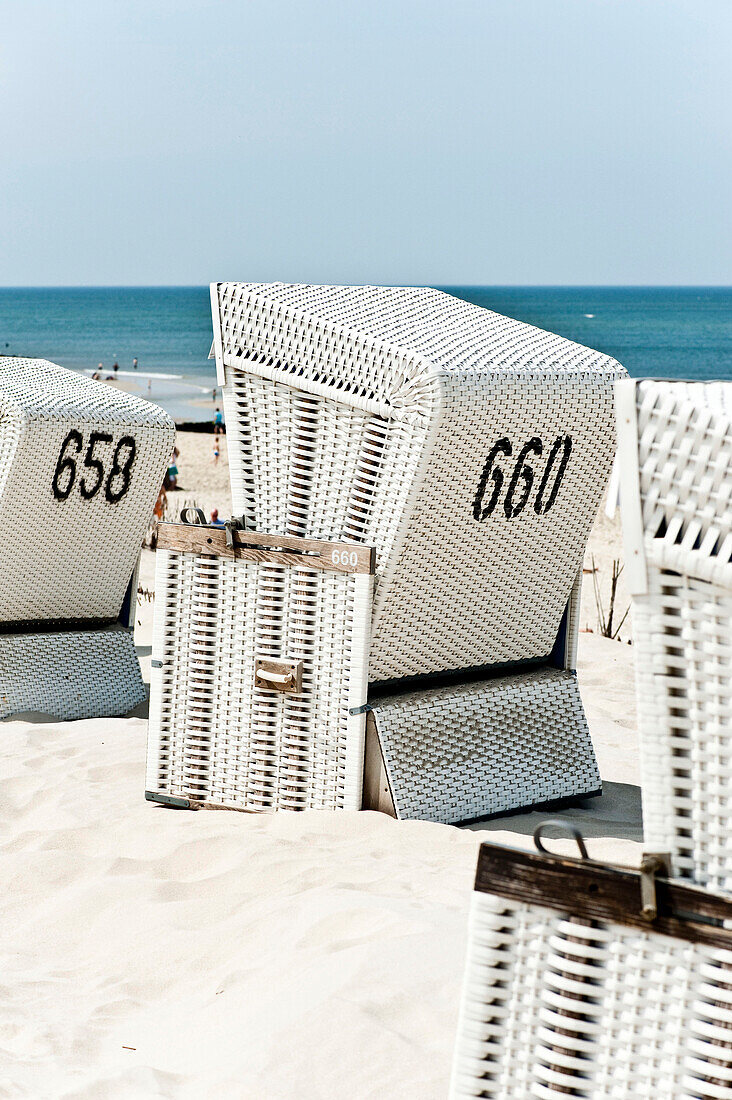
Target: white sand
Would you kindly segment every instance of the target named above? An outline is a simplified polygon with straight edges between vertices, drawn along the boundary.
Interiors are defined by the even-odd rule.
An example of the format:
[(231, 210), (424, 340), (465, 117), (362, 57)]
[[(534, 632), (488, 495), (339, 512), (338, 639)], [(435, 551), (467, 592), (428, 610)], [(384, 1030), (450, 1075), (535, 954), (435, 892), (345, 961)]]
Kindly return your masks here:
[[(145, 718), (56, 723), (40, 718), (2, 722), (0, 808), (3, 893), (0, 903), (0, 1097), (63, 1098), (232, 1097), (256, 1100), (343, 1098), (426, 1100), (446, 1096), (467, 932), (467, 915), (478, 845), (484, 839), (525, 846), (541, 814), (522, 814), (464, 829), (425, 823), (398, 823), (374, 813), (253, 816), (226, 812), (171, 811), (144, 801)], [(581, 635), (580, 681), (605, 785), (603, 797), (567, 812), (589, 837), (590, 855), (637, 863), (640, 823), (631, 648), (590, 634)], [(199, 503), (228, 512), (225, 455), (197, 484)], [(187, 436), (179, 464), (183, 486), (207, 458), (211, 436)], [(149, 670), (150, 603), (139, 605), (138, 640), (145, 670)], [(152, 586), (153, 555), (145, 554), (142, 585)]]

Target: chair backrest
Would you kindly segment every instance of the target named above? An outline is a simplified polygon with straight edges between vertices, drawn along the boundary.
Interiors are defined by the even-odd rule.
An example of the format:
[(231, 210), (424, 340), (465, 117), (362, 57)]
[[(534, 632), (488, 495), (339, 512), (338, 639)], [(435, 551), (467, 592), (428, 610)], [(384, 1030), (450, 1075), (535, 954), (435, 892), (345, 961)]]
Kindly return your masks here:
[(174, 439), (174, 424), (168, 415), (156, 406), (46, 361), (5, 357), (0, 360), (0, 622), (6, 624), (61, 620), (110, 620), (118, 616), (162, 482)]
[(648, 849), (671, 853), (675, 874), (732, 892), (732, 816), (730, 793), (732, 782), (732, 383), (618, 382), (617, 405), (621, 499), (628, 581), (632, 597), (642, 775), (645, 844)]
[(378, 554), (369, 678), (376, 681), (546, 657), (552, 649), (578, 571), (613, 456), (612, 383), (624, 370), (606, 356), (434, 290), (414, 288), (292, 286), (284, 284), (213, 284), (214, 349), (224, 390), (234, 507), (256, 529), (311, 537), (345, 539), (375, 545)]

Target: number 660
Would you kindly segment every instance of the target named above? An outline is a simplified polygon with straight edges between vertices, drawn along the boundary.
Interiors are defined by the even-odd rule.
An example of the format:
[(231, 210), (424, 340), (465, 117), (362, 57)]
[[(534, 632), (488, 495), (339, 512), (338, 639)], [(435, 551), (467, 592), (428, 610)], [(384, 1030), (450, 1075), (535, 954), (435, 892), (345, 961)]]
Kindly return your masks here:
[(358, 555), (355, 551), (339, 550), (333, 550), (331, 556), (333, 564), (345, 567), (349, 566), (354, 569), (358, 564)]
[[(498, 440), (490, 450), (482, 472), (473, 505), (473, 517), (480, 522), (490, 516), (496, 508), (503, 488), (506, 474), (497, 463), (500, 454), (509, 458), (513, 453), (512, 443), (505, 437)], [(543, 443), (539, 438), (533, 437), (523, 445), (516, 459), (503, 503), (504, 515), (510, 519), (519, 515), (525, 508), (533, 489), (535, 476), (534, 468), (527, 461), (530, 455), (543, 456)], [(545, 515), (554, 504), (572, 451), (572, 438), (568, 435), (557, 437), (552, 446), (533, 503), (534, 511), (539, 515)]]

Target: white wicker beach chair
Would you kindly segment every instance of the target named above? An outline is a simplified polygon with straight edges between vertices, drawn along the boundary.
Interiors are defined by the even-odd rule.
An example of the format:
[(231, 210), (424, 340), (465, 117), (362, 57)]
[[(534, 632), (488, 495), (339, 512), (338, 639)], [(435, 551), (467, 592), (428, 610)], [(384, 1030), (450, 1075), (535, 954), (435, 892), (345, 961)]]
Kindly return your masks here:
[(26, 710), (41, 710), (64, 719), (124, 713), (146, 696), (131, 634), (136, 600), (136, 570), (141, 544), (164, 474), (175, 434), (172, 420), (158, 407), (46, 361), (5, 357), (0, 363), (0, 718)]
[[(613, 456), (612, 382), (625, 372), (613, 360), (563, 339), (432, 290), (415, 288), (335, 287), (229, 283), (212, 285), (214, 348), (226, 412), (234, 510), (248, 528), (265, 532), (374, 545), (376, 574), (368, 665), (369, 703), (393, 811), (404, 817), (410, 804), (442, 820), (452, 804), (468, 817), (553, 798), (593, 793), (601, 785), (574, 678), (582, 556)], [(477, 687), (467, 711), (464, 694), (450, 716), (450, 694), (429, 695), (443, 674), (456, 675), (464, 685), (502, 675), (508, 696), (492, 732), (507, 745), (522, 742), (532, 722), (535, 701), (524, 678), (518, 691), (511, 675), (523, 675), (535, 665), (537, 700), (555, 698), (556, 716), (533, 734), (574, 762), (560, 784), (554, 772), (538, 782), (541, 755), (520, 775), (531, 749), (505, 770), (484, 749), (492, 723), (484, 721), (472, 755), (473, 789), (485, 792), (471, 806), (460, 790), (437, 789), (461, 771), (468, 738), (457, 748), (451, 729), (479, 708)], [(380, 711), (377, 700), (396, 689), (414, 693), (399, 704), (402, 719), (395, 724), (395, 703)], [(435, 776), (430, 810), (421, 787), (427, 766)], [(482, 694), (482, 705), (494, 707), (500, 687), (497, 681)], [(574, 727), (564, 726), (568, 698)], [(547, 679), (548, 666), (565, 674)]]
[(631, 591), (641, 754), (645, 848), (671, 855), (674, 874), (732, 894), (732, 383), (693, 383), (646, 380), (617, 384), (617, 410), (621, 500), (628, 584)]
[(563, 859), (484, 844), (481, 848), (471, 912), (469, 940), (451, 1088), (452, 1100), (481, 1097), (493, 1100), (525, 1100), (563, 1095), (590, 1100), (732, 1100), (732, 930), (732, 900), (686, 885), (585, 860)]

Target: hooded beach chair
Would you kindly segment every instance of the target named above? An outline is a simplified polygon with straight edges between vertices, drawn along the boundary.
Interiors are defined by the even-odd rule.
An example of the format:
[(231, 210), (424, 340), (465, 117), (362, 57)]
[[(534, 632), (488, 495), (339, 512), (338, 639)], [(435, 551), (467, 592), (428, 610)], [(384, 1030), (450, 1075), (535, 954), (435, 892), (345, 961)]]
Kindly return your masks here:
[[(606, 356), (430, 289), (222, 283), (211, 286), (216, 365), (224, 399), (234, 511), (251, 545), (257, 535), (312, 540), (375, 549), (375, 562), (367, 629), (347, 635), (353, 661), (366, 671), (348, 708), (357, 761), (366, 757), (365, 797), (356, 782), (348, 806), (377, 806), (397, 815), (454, 821), (597, 791), (601, 785), (574, 675), (583, 553), (614, 453), (612, 383), (624, 370)], [(248, 758), (240, 740), (251, 726), (252, 700), (268, 699), (257, 737), (268, 741), (269, 808), (278, 806), (279, 758), (297, 749), (303, 805), (327, 696), (342, 703), (343, 690), (321, 688), (331, 635), (343, 627), (317, 597), (269, 572), (265, 601), (254, 590), (239, 617), (239, 649), (287, 665), (302, 660), (307, 674), (296, 703), (278, 694), (278, 687), (228, 675), (211, 683), (211, 699), (189, 724), (212, 781), (214, 761), (235, 758), (222, 747), (227, 737), (236, 740), (242, 787)], [(161, 655), (162, 743), (156, 738), (149, 779), (163, 794), (170, 779), (156, 767), (185, 736), (187, 699), (179, 661)], [(192, 583), (193, 596), (219, 624), (229, 614), (202, 581)], [(181, 549), (173, 546), (157, 585), (173, 593)], [(225, 727), (213, 720), (234, 685), (243, 701)], [(210, 799), (212, 788), (192, 783), (198, 799)], [(186, 630), (172, 610), (168, 633)], [(265, 611), (275, 625), (267, 633), (257, 626)], [(175, 788), (185, 800), (185, 775)]]
[(536, 854), (488, 844), (481, 845), (470, 915), (469, 938), (450, 1093), (451, 1100), (529, 1100), (565, 1096), (589, 1100), (732, 1100), (732, 898), (666, 879), (657, 863), (645, 861), (640, 872), (590, 860), (580, 838), (581, 859), (549, 855), (540, 840)]
[(5, 357), (0, 362), (0, 718), (31, 709), (65, 719), (122, 714), (144, 699), (145, 693), (131, 633), (136, 603), (136, 570), (141, 544), (163, 479), (174, 438), (174, 426), (169, 416), (156, 406), (43, 360)]
[(693, 383), (650, 380), (617, 383), (617, 415), (621, 499), (627, 582), (631, 594), (640, 744), (645, 848), (670, 855), (674, 875), (732, 893), (732, 382)]

